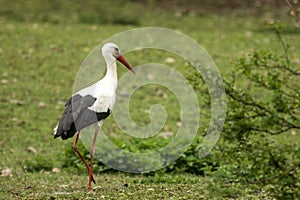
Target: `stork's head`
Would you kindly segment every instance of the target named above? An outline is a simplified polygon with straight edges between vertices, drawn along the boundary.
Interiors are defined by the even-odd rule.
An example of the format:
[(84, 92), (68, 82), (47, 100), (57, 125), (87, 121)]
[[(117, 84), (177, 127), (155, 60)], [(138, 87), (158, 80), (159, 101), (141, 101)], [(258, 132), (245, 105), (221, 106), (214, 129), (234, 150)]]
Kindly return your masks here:
[(111, 57), (113, 57), (113, 59), (117, 59), (119, 61), (131, 71), (134, 73), (135, 73), (133, 69), (128, 63), (125, 58), (124, 58), (120, 52), (119, 48), (116, 44), (112, 43), (106, 43), (102, 48), (102, 52), (103, 56), (105, 59)]

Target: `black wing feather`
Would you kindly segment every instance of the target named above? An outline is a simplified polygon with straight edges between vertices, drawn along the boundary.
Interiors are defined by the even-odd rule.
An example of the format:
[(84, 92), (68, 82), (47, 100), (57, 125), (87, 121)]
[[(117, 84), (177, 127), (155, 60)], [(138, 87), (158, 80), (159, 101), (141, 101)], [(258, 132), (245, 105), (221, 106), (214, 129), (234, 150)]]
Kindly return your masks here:
[(75, 94), (75, 95), (71, 97), (66, 101), (65, 106), (66, 107), (72, 103), (73, 102), (79, 101), (82, 97), (81, 95), (77, 94)]
[(81, 95), (77, 94), (67, 100), (65, 106), (65, 110), (59, 122), (54, 138), (61, 137), (63, 140), (66, 139), (73, 137), (77, 130), (80, 130), (96, 122), (106, 118), (110, 115), (110, 111), (108, 108), (107, 112), (99, 112), (99, 113), (89, 110), (88, 107), (92, 106), (96, 100), (97, 99), (90, 95), (87, 95), (83, 97)]
[(107, 112), (101, 112), (97, 113), (92, 111), (88, 109), (85, 109), (78, 117), (75, 121), (76, 128), (79, 130), (80, 130), (94, 123), (106, 118), (110, 115), (110, 111), (108, 108)]
[(96, 100), (97, 99), (89, 95), (83, 97), (80, 95), (79, 94), (80, 98), (77, 97), (73, 99), (72, 97), (71, 101), (66, 108), (66, 113), (65, 120), (63, 123), (63, 128), (64, 130), (68, 130), (74, 122), (74, 120), (76, 120), (82, 111), (86, 110), (89, 107), (93, 105)]

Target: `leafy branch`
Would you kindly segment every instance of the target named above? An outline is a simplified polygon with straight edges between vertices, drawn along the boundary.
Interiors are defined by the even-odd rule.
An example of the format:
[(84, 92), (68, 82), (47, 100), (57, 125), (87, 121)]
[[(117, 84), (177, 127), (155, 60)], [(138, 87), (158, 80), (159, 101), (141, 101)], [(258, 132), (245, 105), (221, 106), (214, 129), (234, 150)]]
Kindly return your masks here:
[[(229, 99), (229, 104), (232, 108), (227, 121), (232, 122), (228, 128), (235, 131), (240, 124), (241, 117), (245, 118), (247, 126), (243, 125), (240, 129), (241, 138), (250, 135), (249, 131), (268, 133), (272, 135), (283, 133), (292, 129), (300, 129), (300, 91), (299, 87), (294, 81), (300, 78), (300, 72), (294, 67), (289, 58), (289, 47), (280, 32), (279, 28), (273, 28), (284, 50), (284, 55), (280, 56), (268, 51), (256, 51), (250, 54), (245, 58), (241, 58), (236, 64), (237, 70), (232, 75), (230, 80), (224, 80), (227, 85), (226, 92)], [(247, 82), (246, 88), (238, 86), (242, 79)]]

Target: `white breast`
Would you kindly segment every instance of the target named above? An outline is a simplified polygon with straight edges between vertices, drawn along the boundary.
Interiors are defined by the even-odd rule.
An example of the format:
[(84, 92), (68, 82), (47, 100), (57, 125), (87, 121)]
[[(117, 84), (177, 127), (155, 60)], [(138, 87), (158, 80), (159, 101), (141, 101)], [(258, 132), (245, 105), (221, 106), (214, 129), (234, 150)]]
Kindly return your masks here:
[(115, 87), (111, 84), (108, 83), (104, 81), (100, 81), (97, 85), (93, 96), (97, 99), (95, 103), (88, 109), (92, 110), (96, 112), (107, 112), (108, 109), (112, 110), (114, 106), (116, 99)]

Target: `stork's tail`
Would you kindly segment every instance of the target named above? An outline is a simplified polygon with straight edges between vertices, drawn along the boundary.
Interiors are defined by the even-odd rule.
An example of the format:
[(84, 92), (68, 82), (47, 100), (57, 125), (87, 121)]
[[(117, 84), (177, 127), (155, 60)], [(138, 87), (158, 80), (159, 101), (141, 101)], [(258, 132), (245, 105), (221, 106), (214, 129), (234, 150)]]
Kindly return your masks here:
[(60, 137), (59, 136), (58, 134), (57, 136), (58, 123), (57, 126), (53, 129), (54, 133), (52, 134), (54, 134), (54, 138)]

